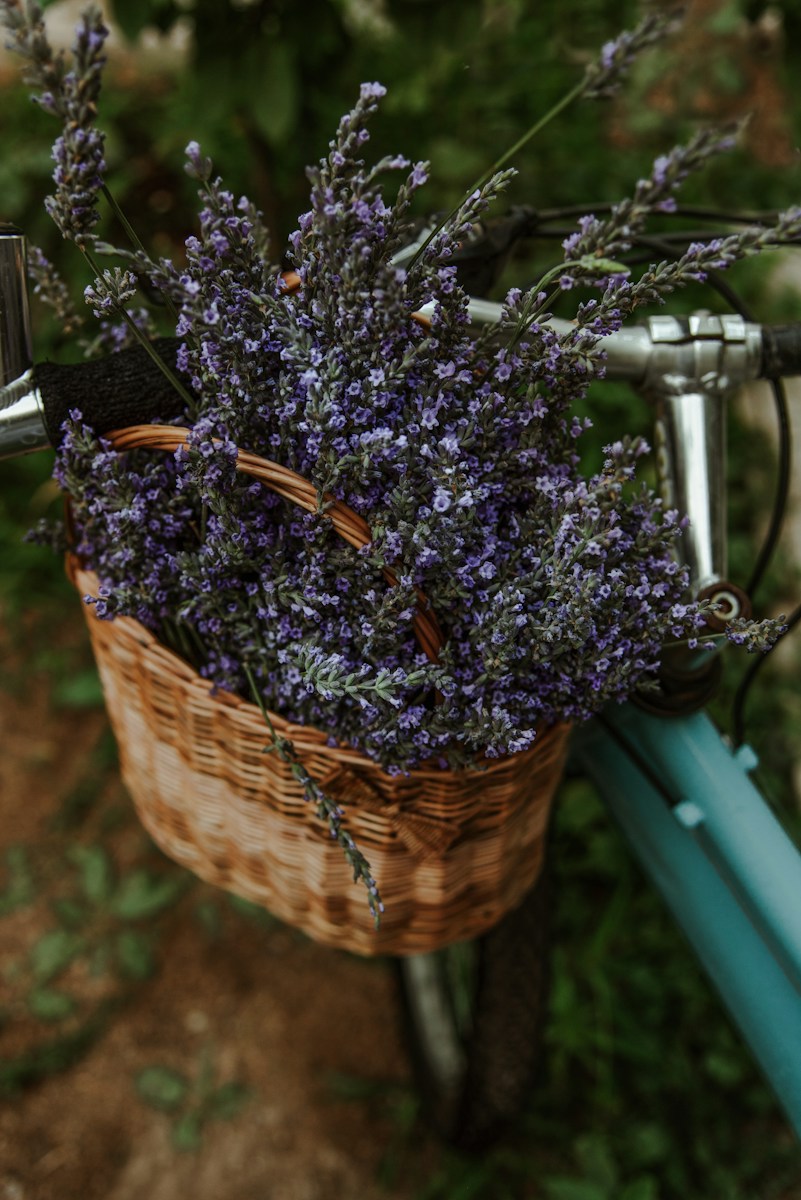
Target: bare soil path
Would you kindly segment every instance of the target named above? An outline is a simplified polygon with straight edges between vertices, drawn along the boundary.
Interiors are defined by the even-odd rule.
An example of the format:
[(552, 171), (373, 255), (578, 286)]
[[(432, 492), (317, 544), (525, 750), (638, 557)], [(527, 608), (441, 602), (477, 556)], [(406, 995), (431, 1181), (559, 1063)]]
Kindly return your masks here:
[[(91, 675), (79, 612), (59, 621), (50, 658), (36, 669), (35, 645), (5, 638), (0, 693), (0, 1081), (0, 1200), (295, 1200), (412, 1198), (437, 1152), (415, 1123), (415, 1102), (397, 1033), (392, 976), (389, 967), (318, 947), (258, 912), (234, 907), (224, 894), (196, 882), (157, 853), (137, 824), (118, 779), (103, 710), (93, 700)], [(155, 1069), (162, 1083), (161, 1109), (141, 1095), (140, 1072)], [(412, 1136), (416, 1142), (413, 1174), (398, 1165)], [(176, 1105), (168, 1086), (183, 1079), (188, 1086)]]

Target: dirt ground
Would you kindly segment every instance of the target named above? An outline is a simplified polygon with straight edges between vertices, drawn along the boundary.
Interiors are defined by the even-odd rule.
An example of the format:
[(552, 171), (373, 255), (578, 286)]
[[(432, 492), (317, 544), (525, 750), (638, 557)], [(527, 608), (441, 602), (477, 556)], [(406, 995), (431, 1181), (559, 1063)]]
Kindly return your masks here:
[[(78, 605), (58, 626), (55, 651), (37, 664), (35, 645), (3, 646), (0, 714), (0, 1032), (0, 1200), (175, 1200), (331, 1200), (342, 1197), (413, 1197), (438, 1153), (414, 1118), (416, 1103), (397, 1030), (393, 977), (387, 966), (315, 946), (300, 935), (254, 913), (235, 910), (223, 893), (197, 883), (162, 858), (139, 828), (116, 774), (104, 714), (94, 699)], [(104, 892), (76, 867), (76, 844), (106, 856), (118, 881), (143, 873), (173, 889), (171, 904), (129, 926), (152, 943), (152, 966), (121, 982), (103, 955), (121, 925), (99, 902), (75, 935), (68, 909)], [(198, 1148), (183, 1151), (173, 1144), (180, 1115), (201, 1105), (203, 1091), (227, 1085), (239, 1094), (241, 1106), (229, 1120), (210, 1118), (202, 1125)], [(194, 1080), (194, 1091), (180, 1109), (148, 1105), (136, 1088), (140, 1071), (155, 1067)], [(65, 968), (48, 978), (45, 949), (66, 934), (84, 947)], [(45, 1020), (30, 998), (37, 989), (67, 997), (72, 1012)], [(212, 1083), (202, 1082), (204, 1060)]]

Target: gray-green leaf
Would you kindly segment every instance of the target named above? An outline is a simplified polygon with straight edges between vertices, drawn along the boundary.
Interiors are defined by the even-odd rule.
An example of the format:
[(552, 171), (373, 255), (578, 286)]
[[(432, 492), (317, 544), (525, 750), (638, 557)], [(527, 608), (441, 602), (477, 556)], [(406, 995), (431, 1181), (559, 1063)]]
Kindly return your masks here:
[(62, 926), (72, 930), (78, 929), (85, 925), (89, 916), (89, 910), (84, 901), (68, 897), (54, 900), (51, 905), (52, 911)]
[(37, 988), (30, 992), (27, 998), (28, 1007), (33, 1016), (40, 1020), (47, 1021), (59, 1021), (65, 1019), (75, 1010), (76, 1004), (75, 998), (66, 993), (43, 987)]
[(659, 1200), (659, 1194), (656, 1181), (652, 1176), (644, 1176), (639, 1179), (632, 1182), (626, 1187), (620, 1197), (620, 1200)]
[(53, 699), (57, 706), (65, 708), (76, 708), (83, 709), (103, 706), (104, 698), (101, 683), (95, 668), (88, 668), (78, 673), (65, 677), (58, 682), (53, 691)]
[(173, 1111), (181, 1106), (188, 1094), (190, 1086), (189, 1081), (179, 1072), (171, 1068), (159, 1065), (154, 1065), (139, 1072), (136, 1078), (136, 1087), (141, 1099), (151, 1106), (164, 1111)]
[(112, 893), (114, 880), (111, 860), (101, 845), (84, 846), (77, 845), (72, 847), (69, 856), (71, 860), (81, 871), (81, 881), (84, 894), (94, 904), (103, 904)]
[(193, 1152), (199, 1150), (202, 1144), (202, 1120), (198, 1112), (189, 1112), (181, 1116), (173, 1125), (171, 1139), (175, 1148), (182, 1151)]
[(248, 94), (248, 109), (260, 131), (271, 145), (280, 146), (294, 129), (298, 105), (298, 73), (292, 50), (286, 43), (274, 42), (270, 45), (258, 47), (258, 69), (254, 74), (253, 82)]
[(212, 1116), (220, 1119), (227, 1120), (234, 1118), (241, 1110), (250, 1098), (251, 1090), (245, 1085), (234, 1080), (220, 1086), (213, 1094), (209, 1103), (209, 1111)]
[(175, 901), (183, 889), (183, 880), (172, 877), (156, 877), (144, 870), (139, 869), (131, 872), (122, 879), (110, 905), (113, 914), (125, 920), (137, 920), (153, 916), (169, 906)]
[(155, 968), (155, 960), (150, 937), (146, 934), (133, 930), (122, 930), (116, 940), (116, 952), (118, 968), (123, 977), (133, 980), (142, 981), (151, 977)]
[(27, 852), (23, 846), (11, 846), (6, 852), (5, 857), (7, 866), (8, 882), (6, 888), (0, 895), (0, 916), (7, 914), (28, 903), (35, 897), (35, 888)]
[(45, 933), (33, 946), (30, 953), (30, 961), (33, 972), (37, 980), (42, 983), (48, 982), (66, 968), (81, 951), (83, 943), (81, 938), (75, 933), (65, 930), (55, 930)]

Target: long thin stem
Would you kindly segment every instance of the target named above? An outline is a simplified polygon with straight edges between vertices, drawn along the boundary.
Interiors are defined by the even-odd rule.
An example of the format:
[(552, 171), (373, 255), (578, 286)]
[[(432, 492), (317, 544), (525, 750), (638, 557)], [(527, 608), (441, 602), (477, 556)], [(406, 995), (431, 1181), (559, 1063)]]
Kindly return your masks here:
[(109, 206), (121, 224), (129, 240), (134, 247), (144, 255), (148, 254), (147, 253), (143, 244), (108, 187), (107, 184), (103, 183), (101, 190)]
[(341, 825), (344, 813), (336, 801), (327, 796), (297, 757), (291, 741), (277, 733), (256, 683), (254, 674), (248, 663), (243, 663), (243, 668), (255, 701), (264, 719), (273, 743), (267, 750), (274, 749), (282, 761), (288, 764), (296, 781), (303, 787), (306, 798), (316, 805), (318, 818), (327, 822), (331, 834), (343, 850), (346, 860), (353, 872), (354, 882), (362, 881), (367, 891), (368, 905), (377, 930), (380, 925), (380, 917), (383, 910), (383, 904), (368, 861), (359, 849), (351, 836)]
[(274, 748), (278, 749), (279, 743), (279, 738), (263, 700), (261, 693), (256, 683), (254, 674), (248, 664), (243, 664), (243, 669), (249, 684), (253, 698), (258, 707), (267, 727), (274, 744)]
[(537, 299), (553, 281), (569, 271), (570, 267), (592, 270), (596, 275), (600, 272), (607, 273), (628, 272), (628, 267), (614, 260), (587, 255), (571, 263), (560, 263), (547, 271), (529, 290), (527, 299), (508, 348), (513, 348), (527, 329), (548, 306), (549, 298), (546, 294), (544, 301), (537, 304)]
[[(151, 259), (132, 225), (130, 223), (107, 185), (102, 183), (102, 192), (109, 206), (121, 224), (132, 246), (142, 254), (147, 260)], [(173, 320), (177, 324), (178, 314), (171, 297), (163, 292), (166, 305)]]
[[(158, 368), (184, 401), (189, 411), (194, 412), (196, 405), (195, 400), (155, 350), (152, 344), (138, 327), (123, 305), (119, 305), (118, 311), (136, 339), (145, 350)], [(86, 246), (79, 247), (96, 278), (102, 278), (102, 269)]]
[(410, 263), (410, 269), (417, 263), (433, 239), (451, 220), (465, 201), (490, 181), (492, 177), (538, 133), (576, 99), (581, 95), (586, 85), (586, 80), (582, 79), (545, 114), (541, 117), (485, 172), (468, 188), (459, 203), (442, 218), (418, 249)]

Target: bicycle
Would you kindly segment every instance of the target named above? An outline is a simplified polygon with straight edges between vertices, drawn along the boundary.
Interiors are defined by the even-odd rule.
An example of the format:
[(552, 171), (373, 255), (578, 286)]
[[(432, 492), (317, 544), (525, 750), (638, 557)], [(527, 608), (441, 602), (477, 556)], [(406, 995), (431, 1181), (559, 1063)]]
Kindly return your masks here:
[[(668, 718), (627, 706), (592, 722), (577, 738), (573, 759), (591, 777), (690, 938), (799, 1132), (801, 1119), (801, 904), (793, 899), (790, 884), (801, 877), (801, 859), (746, 776), (753, 760), (746, 750), (730, 751), (701, 712), (681, 716), (683, 706), (702, 709), (714, 684), (717, 659), (673, 660), (666, 690)], [(398, 961), (399, 983), (415, 1058), (441, 1132), (459, 1146), (485, 1145), (517, 1110), (535, 1069), (547, 991), (548, 870), (521, 906), (476, 943)], [(650, 394), (661, 392), (666, 416), (660, 448), (664, 473), (679, 491), (674, 502), (691, 517), (689, 565), (694, 579), (730, 618), (745, 611), (745, 595), (726, 581), (723, 494), (723, 397), (742, 379), (791, 373), (801, 368), (801, 326), (768, 331), (740, 317), (703, 316), (687, 320), (659, 318), (608, 340), (608, 375), (639, 381)], [(70, 368), (31, 368), (21, 237), (8, 229), (2, 236), (3, 337), (0, 358), (0, 457), (41, 448), (56, 439), (61, 421), (80, 392), (86, 417), (104, 413), (100, 430), (166, 415), (171, 395), (133, 351), (123, 358)], [(474, 299), (470, 314), (478, 325), (497, 316), (496, 306)], [(785, 461), (770, 536), (774, 541), (787, 491)], [(531, 219), (517, 214), (507, 240), (510, 244)], [(742, 810), (742, 829), (728, 818), (732, 794)], [(478, 247), (466, 247), (465, 264), (486, 262)], [(687, 426), (687, 411), (707, 416)], [(128, 388), (119, 389), (119, 370), (126, 372)], [(769, 544), (757, 567), (761, 572), (770, 553)], [(146, 412), (140, 407), (143, 391), (149, 396)]]

